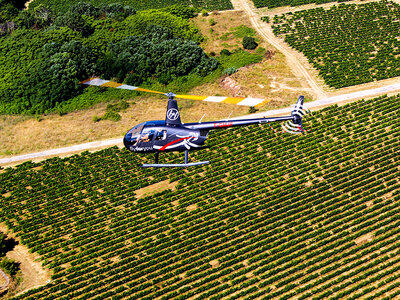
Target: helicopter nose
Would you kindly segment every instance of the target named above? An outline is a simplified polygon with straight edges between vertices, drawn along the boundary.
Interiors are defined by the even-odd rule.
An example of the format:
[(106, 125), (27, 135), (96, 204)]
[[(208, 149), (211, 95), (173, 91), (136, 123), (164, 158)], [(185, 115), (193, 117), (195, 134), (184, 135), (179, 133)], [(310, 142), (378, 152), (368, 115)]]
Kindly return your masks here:
[(124, 136), (123, 142), (125, 147), (129, 150), (130, 150), (130, 145), (131, 147), (133, 143), (129, 141), (128, 140), (126, 136)]

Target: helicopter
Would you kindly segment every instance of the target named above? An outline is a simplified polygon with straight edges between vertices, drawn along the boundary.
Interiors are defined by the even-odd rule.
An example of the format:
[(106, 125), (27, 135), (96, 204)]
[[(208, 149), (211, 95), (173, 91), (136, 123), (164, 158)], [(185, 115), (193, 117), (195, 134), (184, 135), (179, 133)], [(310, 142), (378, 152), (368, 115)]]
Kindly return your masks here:
[[(183, 99), (200, 100), (212, 102), (218, 102), (257, 107), (269, 101), (265, 99), (257, 98), (229, 97), (213, 96), (209, 97), (189, 95), (177, 95), (173, 93), (165, 93), (141, 88), (98, 78), (91, 78), (81, 82), (82, 84), (95, 86), (117, 88), (152, 93), (161, 94), (168, 97), (168, 101), (165, 120), (148, 121), (139, 124), (130, 129), (125, 135), (123, 139), (124, 146), (131, 152), (140, 153), (155, 153), (155, 160), (154, 164), (143, 164), (142, 167), (188, 167), (200, 165), (209, 164), (209, 161), (202, 161), (189, 163), (189, 151), (205, 149), (209, 147), (204, 146), (210, 130), (223, 129), (231, 127), (251, 125), (252, 124), (265, 124), (280, 121), (287, 121), (282, 127), (284, 131), (293, 134), (299, 134), (304, 133), (302, 122), (302, 118), (308, 112), (303, 108), (304, 96), (300, 96), (290, 116), (267, 118), (241, 119), (203, 122), (191, 123), (182, 123), (176, 98)], [(162, 152), (170, 152), (172, 151), (185, 152), (184, 160), (184, 164), (159, 164), (159, 154)]]

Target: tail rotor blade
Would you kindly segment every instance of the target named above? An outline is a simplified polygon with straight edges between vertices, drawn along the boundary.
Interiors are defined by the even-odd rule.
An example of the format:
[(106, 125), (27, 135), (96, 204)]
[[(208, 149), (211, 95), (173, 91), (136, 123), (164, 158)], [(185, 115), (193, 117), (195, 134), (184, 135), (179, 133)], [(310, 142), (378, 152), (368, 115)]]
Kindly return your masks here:
[(303, 133), (303, 129), (302, 126), (298, 125), (295, 124), (290, 121), (288, 121), (283, 124), (282, 125), (282, 130), (285, 132), (292, 134), (299, 134)]

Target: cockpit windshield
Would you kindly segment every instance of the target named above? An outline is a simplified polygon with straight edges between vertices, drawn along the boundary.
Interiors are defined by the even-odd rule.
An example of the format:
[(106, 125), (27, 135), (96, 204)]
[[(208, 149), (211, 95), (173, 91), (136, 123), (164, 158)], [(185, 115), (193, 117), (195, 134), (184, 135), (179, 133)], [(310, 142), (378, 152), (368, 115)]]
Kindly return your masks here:
[(126, 139), (130, 142), (132, 143), (136, 143), (140, 135), (145, 124), (146, 123), (142, 123), (138, 125), (137, 125), (130, 130), (126, 135)]

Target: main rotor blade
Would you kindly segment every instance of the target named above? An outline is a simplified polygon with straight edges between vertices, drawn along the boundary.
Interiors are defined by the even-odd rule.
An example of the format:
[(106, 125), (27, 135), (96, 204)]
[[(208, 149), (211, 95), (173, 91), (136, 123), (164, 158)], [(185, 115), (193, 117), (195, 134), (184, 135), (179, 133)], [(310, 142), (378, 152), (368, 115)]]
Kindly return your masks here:
[(227, 103), (240, 105), (245, 106), (252, 106), (257, 107), (265, 104), (271, 101), (271, 100), (261, 98), (239, 97), (234, 97), (212, 96), (206, 96), (184, 95), (176, 95), (176, 98), (180, 99), (199, 100), (203, 101), (212, 102)]
[[(210, 102), (217, 102), (233, 104), (244, 106), (249, 106), (258, 107), (267, 103), (271, 101), (271, 100), (261, 98), (241, 97), (233, 97), (211, 96), (207, 96), (185, 95), (174, 95), (177, 99), (198, 100)], [(91, 78), (81, 82), (81, 84), (96, 86), (124, 89), (145, 92), (159, 94), (167, 95), (166, 93), (142, 88), (128, 85), (98, 78)]]
[(139, 91), (166, 95), (166, 93), (145, 89), (138, 87), (133, 86), (115, 82), (98, 78), (91, 78), (81, 82), (81, 84), (83, 84), (95, 86), (107, 87), (123, 89)]

